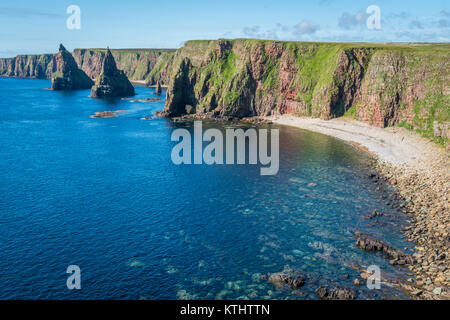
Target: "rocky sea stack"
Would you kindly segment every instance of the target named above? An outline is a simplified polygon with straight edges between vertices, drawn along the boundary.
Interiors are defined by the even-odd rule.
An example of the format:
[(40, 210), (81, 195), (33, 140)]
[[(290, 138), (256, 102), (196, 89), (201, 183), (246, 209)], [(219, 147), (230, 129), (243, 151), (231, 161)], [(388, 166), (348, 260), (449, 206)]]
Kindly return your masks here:
[(101, 72), (97, 79), (95, 84), (91, 90), (91, 97), (95, 98), (110, 97), (127, 97), (136, 95), (133, 86), (122, 70), (117, 69), (116, 63), (114, 58), (111, 52), (108, 48), (102, 64)]
[(66, 90), (87, 89), (91, 88), (94, 83), (78, 66), (70, 52), (66, 50), (64, 46), (60, 43), (59, 52), (53, 57), (53, 65), (56, 70), (52, 76), (52, 90)]
[(156, 86), (155, 93), (156, 95), (160, 95), (162, 94), (162, 90), (160, 81), (158, 81)]

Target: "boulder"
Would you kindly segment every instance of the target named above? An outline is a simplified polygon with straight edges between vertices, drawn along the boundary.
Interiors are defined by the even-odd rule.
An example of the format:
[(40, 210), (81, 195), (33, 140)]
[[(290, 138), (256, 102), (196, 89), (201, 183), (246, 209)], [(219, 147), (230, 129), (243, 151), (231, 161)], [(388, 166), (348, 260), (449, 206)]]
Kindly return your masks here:
[(102, 64), (102, 69), (100, 74), (97, 79), (95, 84), (91, 90), (91, 97), (95, 98), (112, 97), (127, 97), (136, 95), (133, 86), (122, 70), (117, 69), (116, 63), (114, 58), (111, 52), (108, 48)]
[(60, 43), (59, 51), (54, 57), (53, 65), (56, 70), (52, 76), (52, 90), (66, 90), (87, 89), (91, 88), (94, 83), (78, 66), (70, 52), (66, 50), (64, 46)]
[(415, 259), (411, 255), (407, 254), (400, 250), (394, 248), (390, 245), (382, 241), (373, 238), (367, 235), (356, 232), (355, 236), (357, 240), (355, 245), (365, 251), (372, 252), (376, 251), (381, 252), (385, 254), (387, 258), (391, 260), (391, 264), (405, 265), (406, 264), (411, 265), (415, 263)]
[(269, 281), (270, 282), (276, 286), (281, 287), (288, 285), (289, 286), (294, 289), (297, 289), (303, 287), (305, 283), (306, 279), (304, 275), (301, 272), (293, 270), (289, 268), (285, 268), (282, 272), (275, 273), (271, 275), (270, 274)]
[(341, 288), (337, 287), (333, 288), (319, 287), (316, 291), (316, 293), (322, 301), (323, 300), (355, 300), (356, 298), (356, 291), (352, 289)]

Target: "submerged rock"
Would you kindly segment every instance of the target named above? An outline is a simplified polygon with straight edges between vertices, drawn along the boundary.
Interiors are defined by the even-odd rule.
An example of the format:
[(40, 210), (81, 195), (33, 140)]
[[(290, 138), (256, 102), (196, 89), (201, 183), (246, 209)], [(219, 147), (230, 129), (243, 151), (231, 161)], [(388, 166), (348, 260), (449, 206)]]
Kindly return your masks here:
[(356, 232), (355, 236), (357, 240), (355, 245), (365, 251), (374, 252), (374, 251), (383, 252), (387, 257), (387, 258), (391, 260), (391, 264), (403, 265), (407, 264), (411, 265), (415, 263), (415, 259), (411, 255), (407, 254), (400, 250), (394, 248), (388, 244), (376, 239), (374, 239), (367, 235)]
[(129, 100), (129, 102), (152, 102), (161, 101), (161, 99), (159, 98), (146, 98), (142, 99), (139, 99)]
[(335, 288), (331, 288), (319, 287), (316, 291), (316, 293), (322, 301), (323, 300), (355, 300), (356, 298), (356, 291), (352, 289), (341, 288), (337, 287)]
[(282, 287), (286, 285), (290, 286), (291, 288), (296, 289), (303, 287), (305, 283), (306, 279), (304, 275), (300, 272), (289, 268), (287, 268), (281, 272), (272, 274), (269, 278), (269, 282), (275, 285), (275, 286)]
[(91, 88), (94, 83), (78, 66), (70, 52), (66, 50), (64, 46), (60, 43), (59, 51), (54, 57), (54, 66), (56, 66), (56, 70), (53, 74), (52, 79), (52, 90), (66, 90), (87, 89)]
[(120, 110), (116, 111), (108, 111), (96, 112), (95, 115), (92, 115), (89, 117), (94, 118), (107, 118), (116, 117), (119, 113), (123, 111), (124, 110)]
[(117, 69), (116, 63), (113, 56), (111, 52), (108, 47), (106, 54), (104, 58), (101, 72), (97, 79), (95, 84), (91, 90), (91, 97), (95, 98), (110, 97), (127, 97), (136, 95), (133, 86), (126, 76), (123, 71)]
[(146, 265), (143, 261), (136, 259), (130, 259), (127, 264), (130, 267), (135, 268), (144, 267)]

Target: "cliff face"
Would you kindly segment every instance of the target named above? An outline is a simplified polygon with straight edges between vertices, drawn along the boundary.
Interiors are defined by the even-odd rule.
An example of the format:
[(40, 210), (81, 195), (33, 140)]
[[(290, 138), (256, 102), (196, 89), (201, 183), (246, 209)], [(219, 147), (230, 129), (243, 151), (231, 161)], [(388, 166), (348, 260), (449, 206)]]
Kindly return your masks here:
[(14, 58), (4, 58), (0, 59), (0, 76), (16, 77), (23, 78), (27, 78), (50, 79), (54, 71), (53, 64), (53, 54), (44, 54), (42, 55), (20, 55)]
[(112, 97), (126, 97), (133, 96), (135, 93), (134, 88), (122, 70), (117, 69), (117, 65), (111, 52), (108, 48), (106, 53), (101, 64), (102, 66), (99, 77), (98, 75), (95, 85), (91, 88), (91, 97), (95, 98)]
[[(121, 49), (117, 50), (110, 50), (116, 62), (118, 69), (123, 70), (126, 76), (131, 80), (146, 80), (150, 78), (150, 74), (157, 64), (160, 59), (163, 60), (167, 57), (173, 54), (175, 50), (163, 49)], [(90, 77), (94, 79), (99, 75), (102, 67), (102, 62), (106, 53), (106, 49), (75, 49), (73, 53), (75, 60), (81, 69)], [(162, 78), (163, 83), (167, 79)]]
[[(130, 80), (149, 80), (151, 84), (156, 84), (156, 80), (161, 80), (162, 84), (168, 84), (168, 74), (163, 72), (170, 57), (174, 54), (175, 50), (165, 49), (121, 49), (117, 50), (111, 50), (117, 64), (117, 68), (122, 69)], [(45, 54), (41, 55), (21, 55), (14, 58), (0, 58), (0, 76), (27, 78), (51, 79), (53, 74), (56, 70), (56, 66), (53, 65), (53, 54)], [(79, 68), (83, 70), (91, 79), (96, 79), (101, 72), (102, 62), (106, 53), (106, 49), (74, 49), (73, 56)], [(162, 62), (157, 72), (152, 72), (154, 68), (158, 66), (158, 61)]]
[(450, 133), (447, 129), (449, 120), (450, 51), (448, 45), (417, 46), (287, 42), (239, 39), (238, 40), (190, 41), (172, 57), (169, 66), (170, 78), (164, 115), (177, 116), (190, 113), (205, 114), (212, 116), (231, 116), (238, 117), (290, 113), (327, 119), (347, 115), (378, 126), (402, 125), (431, 136), (444, 136), (437, 139), (448, 141)]
[[(217, 41), (200, 41), (188, 42), (174, 57), (166, 107), (169, 116), (184, 114), (183, 106), (178, 105), (179, 101), (190, 105), (196, 113), (210, 113), (220, 116), (243, 116), (266, 115), (277, 113), (293, 113), (324, 118), (330, 118), (343, 115), (351, 106), (362, 79), (373, 49), (369, 48), (347, 48), (343, 45), (328, 44), (297, 43), (251, 40)], [(183, 93), (184, 97), (176, 97)]]
[(435, 137), (442, 142), (449, 141), (450, 135), (450, 50), (437, 47), (403, 50), (379, 50), (373, 55), (358, 94), (355, 99), (354, 110), (356, 118), (381, 127), (399, 125), (418, 131), (428, 137)]
[(65, 90), (88, 89), (92, 87), (94, 83), (83, 71), (78, 68), (78, 66), (70, 52), (67, 51), (61, 43), (58, 54), (53, 57), (53, 65), (56, 66), (56, 70), (52, 77), (52, 90)]

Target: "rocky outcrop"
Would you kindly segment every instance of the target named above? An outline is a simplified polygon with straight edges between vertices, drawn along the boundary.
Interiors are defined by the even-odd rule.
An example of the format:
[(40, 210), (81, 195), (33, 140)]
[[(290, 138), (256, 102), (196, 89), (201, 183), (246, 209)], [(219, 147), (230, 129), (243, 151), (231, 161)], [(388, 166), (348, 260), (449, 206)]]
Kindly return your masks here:
[(411, 265), (415, 263), (415, 259), (411, 255), (407, 254), (400, 250), (394, 248), (390, 245), (379, 240), (373, 238), (367, 235), (357, 232), (355, 234), (356, 242), (356, 246), (366, 251), (371, 252), (381, 252), (385, 254), (387, 258), (391, 259), (391, 263), (397, 265)]
[(160, 81), (157, 81), (156, 87), (155, 89), (155, 93), (156, 95), (160, 95), (162, 94), (162, 90)]
[(298, 289), (304, 286), (306, 279), (306, 277), (301, 272), (294, 270), (290, 268), (285, 268), (282, 272), (271, 274), (269, 278), (269, 282), (276, 286), (280, 287), (287, 286), (291, 287), (293, 289)]
[(190, 112), (215, 117), (241, 117), (287, 113), (328, 119), (347, 115), (380, 127), (400, 125), (418, 131), (429, 137), (436, 137), (438, 142), (445, 142), (449, 139), (442, 136), (442, 124), (449, 121), (448, 111), (450, 87), (450, 51), (446, 45), (365, 45), (291, 42), (239, 39), (238, 40), (188, 41), (169, 61), (171, 73), (164, 114), (170, 117), (187, 114), (187, 105)]
[(89, 89), (94, 85), (93, 81), (81, 70), (79, 68), (70, 52), (69, 53), (61, 43), (59, 48), (59, 52), (53, 58), (53, 65), (56, 66), (56, 70), (53, 74), (52, 79), (52, 90), (68, 90), (85, 89)]
[(112, 97), (126, 97), (133, 96), (135, 93), (133, 86), (126, 76), (122, 70), (117, 69), (116, 63), (112, 54), (108, 48), (102, 63), (102, 69), (99, 76), (98, 76), (95, 84), (91, 90), (91, 97), (95, 98)]
[(316, 293), (322, 301), (323, 300), (355, 300), (356, 298), (356, 291), (352, 289), (340, 288), (331, 288), (319, 287), (316, 291)]

